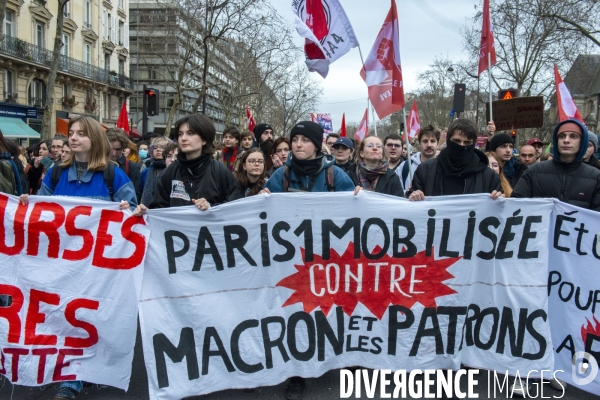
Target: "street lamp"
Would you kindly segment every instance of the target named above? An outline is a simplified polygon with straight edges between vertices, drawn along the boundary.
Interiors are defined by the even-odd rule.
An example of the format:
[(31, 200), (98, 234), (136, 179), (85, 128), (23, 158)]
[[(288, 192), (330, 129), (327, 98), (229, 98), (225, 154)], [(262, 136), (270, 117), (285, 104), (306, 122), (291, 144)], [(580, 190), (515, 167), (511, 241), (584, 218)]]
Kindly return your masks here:
[[(461, 68), (466, 74), (475, 79), (477, 79), (477, 91), (476, 112), (476, 124), (479, 129), (478, 119), (479, 117), (479, 112), (480, 90), (480, 86), (479, 75), (475, 75), (466, 70), (464, 67), (454, 64), (457, 66)], [(451, 73), (454, 72), (454, 67), (453, 69), (452, 65), (447, 68), (447, 72)]]

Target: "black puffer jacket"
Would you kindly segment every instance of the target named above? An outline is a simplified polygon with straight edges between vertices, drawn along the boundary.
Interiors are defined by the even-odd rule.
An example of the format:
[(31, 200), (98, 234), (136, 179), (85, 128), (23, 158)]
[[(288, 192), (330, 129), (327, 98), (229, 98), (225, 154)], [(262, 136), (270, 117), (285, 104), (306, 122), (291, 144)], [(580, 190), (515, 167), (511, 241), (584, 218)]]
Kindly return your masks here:
[(231, 172), (226, 168), (222, 162), (214, 160), (209, 154), (204, 154), (196, 160), (202, 161), (192, 165), (191, 173), (183, 166), (187, 164), (184, 154), (180, 152), (177, 159), (162, 173), (155, 188), (153, 200), (149, 207), (151, 209), (193, 205), (192, 199), (205, 199), (213, 206), (238, 199), (242, 197), (237, 189), (237, 183)]
[[(374, 192), (379, 193), (393, 195), (397, 196), (402, 197), (404, 196), (404, 192), (401, 186), (399, 178), (393, 170), (388, 168), (388, 169), (385, 175), (380, 176)], [(359, 180), (357, 174), (356, 167), (353, 163), (354, 168), (349, 169), (347, 172), (349, 176), (353, 182), (355, 186), (359, 186)]]
[(566, 163), (555, 159), (536, 163), (530, 166), (522, 176), (513, 190), (511, 197), (520, 198), (554, 198), (567, 203), (584, 208), (600, 211), (600, 170), (585, 164), (581, 161)]
[(590, 158), (585, 164), (589, 165), (599, 170), (600, 170), (600, 161), (593, 153), (592, 156)]
[[(478, 150), (475, 150), (472, 160), (462, 173), (449, 173), (443, 170), (439, 157), (428, 160), (420, 164), (416, 170), (412, 182), (411, 189), (406, 192), (406, 197), (409, 197), (411, 193), (417, 190), (421, 190), (425, 196), (455, 195), (466, 194), (491, 193), (495, 190), (501, 191), (500, 177), (493, 170), (488, 167), (489, 162), (487, 156)], [(442, 152), (447, 151), (445, 148)]]

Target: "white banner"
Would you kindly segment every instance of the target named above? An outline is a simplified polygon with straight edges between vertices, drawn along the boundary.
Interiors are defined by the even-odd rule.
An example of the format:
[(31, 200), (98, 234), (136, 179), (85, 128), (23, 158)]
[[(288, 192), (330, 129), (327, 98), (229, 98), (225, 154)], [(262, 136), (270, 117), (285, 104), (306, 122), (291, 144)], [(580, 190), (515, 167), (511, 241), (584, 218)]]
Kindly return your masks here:
[(30, 197), (29, 206), (19, 205), (17, 197), (0, 194), (0, 295), (10, 295), (9, 306), (0, 307), (0, 346), (2, 350), (0, 372), (16, 385), (34, 386), (63, 381), (78, 380), (128, 389), (137, 325), (137, 301), (141, 287), (142, 270), (149, 232), (142, 218), (132, 217), (130, 211), (119, 211), (118, 203), (68, 197)]
[(549, 304), (555, 362), (555, 370), (564, 372), (557, 372), (556, 377), (587, 391), (600, 396), (600, 376), (598, 369), (600, 358), (600, 213), (568, 205), (557, 201), (553, 213), (551, 234), (549, 245), (550, 261), (548, 282)]
[(486, 195), (448, 197), (432, 201), (412, 202), (389, 196), (363, 192), (356, 196), (351, 193), (306, 193), (259, 195), (202, 212), (193, 207), (149, 211), (147, 220), (152, 232), (139, 308), (151, 399), (173, 399), (231, 388), (247, 388), (278, 384), (290, 376), (318, 377), (330, 369), (353, 366), (383, 369), (459, 369), (461, 364), (526, 376), (531, 370), (553, 370), (553, 354), (547, 315), (548, 237), (553, 201), (546, 199), (519, 200), (509, 199), (490, 200)]

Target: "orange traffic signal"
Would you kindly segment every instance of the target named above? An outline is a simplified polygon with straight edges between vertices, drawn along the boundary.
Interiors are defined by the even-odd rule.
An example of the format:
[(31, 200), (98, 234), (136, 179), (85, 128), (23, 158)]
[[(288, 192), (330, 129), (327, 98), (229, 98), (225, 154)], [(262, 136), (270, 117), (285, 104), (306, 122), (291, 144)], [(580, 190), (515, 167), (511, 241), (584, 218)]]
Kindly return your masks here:
[(518, 97), (518, 90), (514, 89), (502, 89), (504, 90), (499, 90), (498, 95), (498, 99), (503, 100), (510, 100), (515, 98)]

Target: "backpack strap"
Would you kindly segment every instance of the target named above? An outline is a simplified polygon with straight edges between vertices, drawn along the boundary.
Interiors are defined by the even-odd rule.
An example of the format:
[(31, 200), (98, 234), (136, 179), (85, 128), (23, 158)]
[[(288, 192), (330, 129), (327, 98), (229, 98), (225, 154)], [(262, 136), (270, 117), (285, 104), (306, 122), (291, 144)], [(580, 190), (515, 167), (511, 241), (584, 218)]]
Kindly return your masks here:
[(109, 162), (106, 169), (105, 169), (103, 173), (104, 181), (106, 185), (108, 188), (111, 201), (114, 201), (114, 189), (115, 165), (111, 162)]
[(330, 192), (334, 192), (335, 190), (335, 180), (334, 178), (335, 174), (334, 165), (331, 165), (327, 170), (326, 178), (328, 190)]
[(282, 167), (284, 168), (282, 176), (282, 180), (283, 192), (288, 192), (289, 184), (289, 178), (290, 180), (289, 171), (290, 169), (288, 165), (286, 164)]
[(55, 164), (51, 171), (51, 176), (52, 190), (54, 190), (59, 182), (60, 178), (62, 174), (63, 170), (59, 165)]

